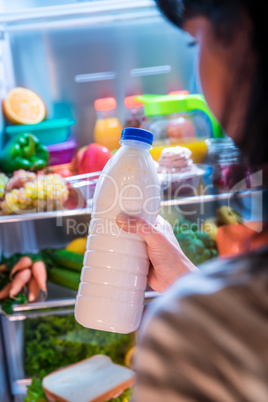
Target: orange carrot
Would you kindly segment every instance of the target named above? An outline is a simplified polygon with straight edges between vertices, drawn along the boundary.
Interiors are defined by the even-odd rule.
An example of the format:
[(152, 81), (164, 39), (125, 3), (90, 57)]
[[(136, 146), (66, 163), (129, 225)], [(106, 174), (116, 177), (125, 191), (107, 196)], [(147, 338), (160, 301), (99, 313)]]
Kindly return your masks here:
[(9, 295), (11, 298), (17, 295), (30, 280), (31, 278), (31, 269), (27, 268), (25, 268), (17, 273), (11, 284)]
[(29, 302), (31, 302), (35, 301), (38, 296), (39, 292), (39, 287), (35, 278), (33, 277), (31, 277), (30, 281), (28, 283), (28, 298)]
[(11, 283), (8, 283), (5, 287), (0, 290), (0, 300), (2, 300), (8, 297), (9, 297), (9, 292), (11, 287)]
[(32, 264), (32, 262), (31, 258), (27, 256), (22, 256), (18, 261), (13, 267), (10, 273), (10, 279), (12, 280), (13, 277), (15, 273), (21, 270), (28, 268), (30, 268)]
[(39, 287), (42, 291), (46, 292), (47, 288), (47, 283), (46, 285), (47, 277), (47, 272), (45, 263), (43, 261), (39, 260), (39, 261), (34, 262), (32, 266), (32, 273), (33, 275), (36, 280)]

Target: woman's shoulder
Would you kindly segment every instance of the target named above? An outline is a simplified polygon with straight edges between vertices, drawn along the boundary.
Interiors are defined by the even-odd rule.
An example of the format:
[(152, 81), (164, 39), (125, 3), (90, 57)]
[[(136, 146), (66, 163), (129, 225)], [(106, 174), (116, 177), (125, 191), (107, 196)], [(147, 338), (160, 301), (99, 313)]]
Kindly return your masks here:
[(169, 290), (171, 297), (187, 298), (188, 297), (198, 295), (213, 295), (226, 289), (230, 289), (241, 287), (245, 287), (250, 288), (256, 286), (260, 281), (260, 277), (263, 285), (268, 282), (268, 247), (266, 249), (239, 257), (231, 259), (226, 259), (216, 258), (209, 262), (200, 265), (200, 270), (196, 273), (187, 275), (177, 280)]
[[(231, 321), (240, 315), (246, 306), (252, 310), (256, 307), (261, 314), (262, 309), (267, 309), (268, 296), (267, 292), (268, 282), (268, 249), (255, 253), (249, 254), (242, 257), (228, 260), (216, 259), (208, 263), (201, 265), (199, 272), (191, 274), (187, 274), (180, 278), (161, 296), (150, 306), (148, 315), (149, 319), (151, 315), (164, 316), (173, 316), (183, 321), (185, 316), (188, 319), (195, 319), (203, 314), (207, 317), (228, 320)], [(267, 310), (263, 312), (267, 315)]]

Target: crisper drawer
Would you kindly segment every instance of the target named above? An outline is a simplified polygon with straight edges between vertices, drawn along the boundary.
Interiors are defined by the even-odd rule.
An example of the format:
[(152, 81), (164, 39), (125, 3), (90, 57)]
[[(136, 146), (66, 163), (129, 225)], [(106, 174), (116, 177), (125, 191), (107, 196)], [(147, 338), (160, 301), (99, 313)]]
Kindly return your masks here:
[[(12, 315), (1, 315), (1, 322), (11, 392), (15, 401), (22, 401), (27, 391), (26, 385), (30, 385), (33, 377), (41, 377), (59, 368), (79, 361), (96, 354), (104, 354), (110, 357), (113, 362), (124, 365), (129, 365), (135, 339), (135, 333), (127, 334), (120, 334), (88, 329), (83, 327), (75, 321), (73, 311), (74, 299), (43, 302), (43, 309), (34, 310), (38, 303), (32, 304), (30, 311), (26, 305)], [(127, 395), (130, 390), (123, 392)], [(59, 306), (53, 308), (50, 306)]]

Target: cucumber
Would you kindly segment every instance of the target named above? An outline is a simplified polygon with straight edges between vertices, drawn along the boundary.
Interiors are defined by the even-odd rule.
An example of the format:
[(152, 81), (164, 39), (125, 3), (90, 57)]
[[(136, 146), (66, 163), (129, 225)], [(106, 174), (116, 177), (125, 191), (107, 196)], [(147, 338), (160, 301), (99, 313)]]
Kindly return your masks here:
[(68, 269), (76, 271), (80, 273), (83, 265), (83, 260), (84, 256), (81, 254), (67, 250), (63, 249), (59, 250), (57, 250), (53, 252), (51, 257), (54, 262), (57, 266), (61, 266)]
[(49, 281), (55, 284), (77, 291), (80, 281), (80, 273), (66, 269), (59, 267), (51, 267), (48, 272), (48, 277)]

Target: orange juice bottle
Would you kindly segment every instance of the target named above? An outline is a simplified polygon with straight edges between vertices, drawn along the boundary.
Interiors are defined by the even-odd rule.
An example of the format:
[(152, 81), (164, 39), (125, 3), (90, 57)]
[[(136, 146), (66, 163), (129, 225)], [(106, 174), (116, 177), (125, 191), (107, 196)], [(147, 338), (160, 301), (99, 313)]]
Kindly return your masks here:
[(95, 100), (94, 105), (97, 115), (96, 121), (94, 129), (94, 141), (99, 144), (103, 145), (112, 151), (119, 148), (119, 143), (121, 135), (122, 127), (118, 118), (116, 114), (116, 109), (117, 105), (115, 99), (111, 97), (107, 98), (103, 98)]

